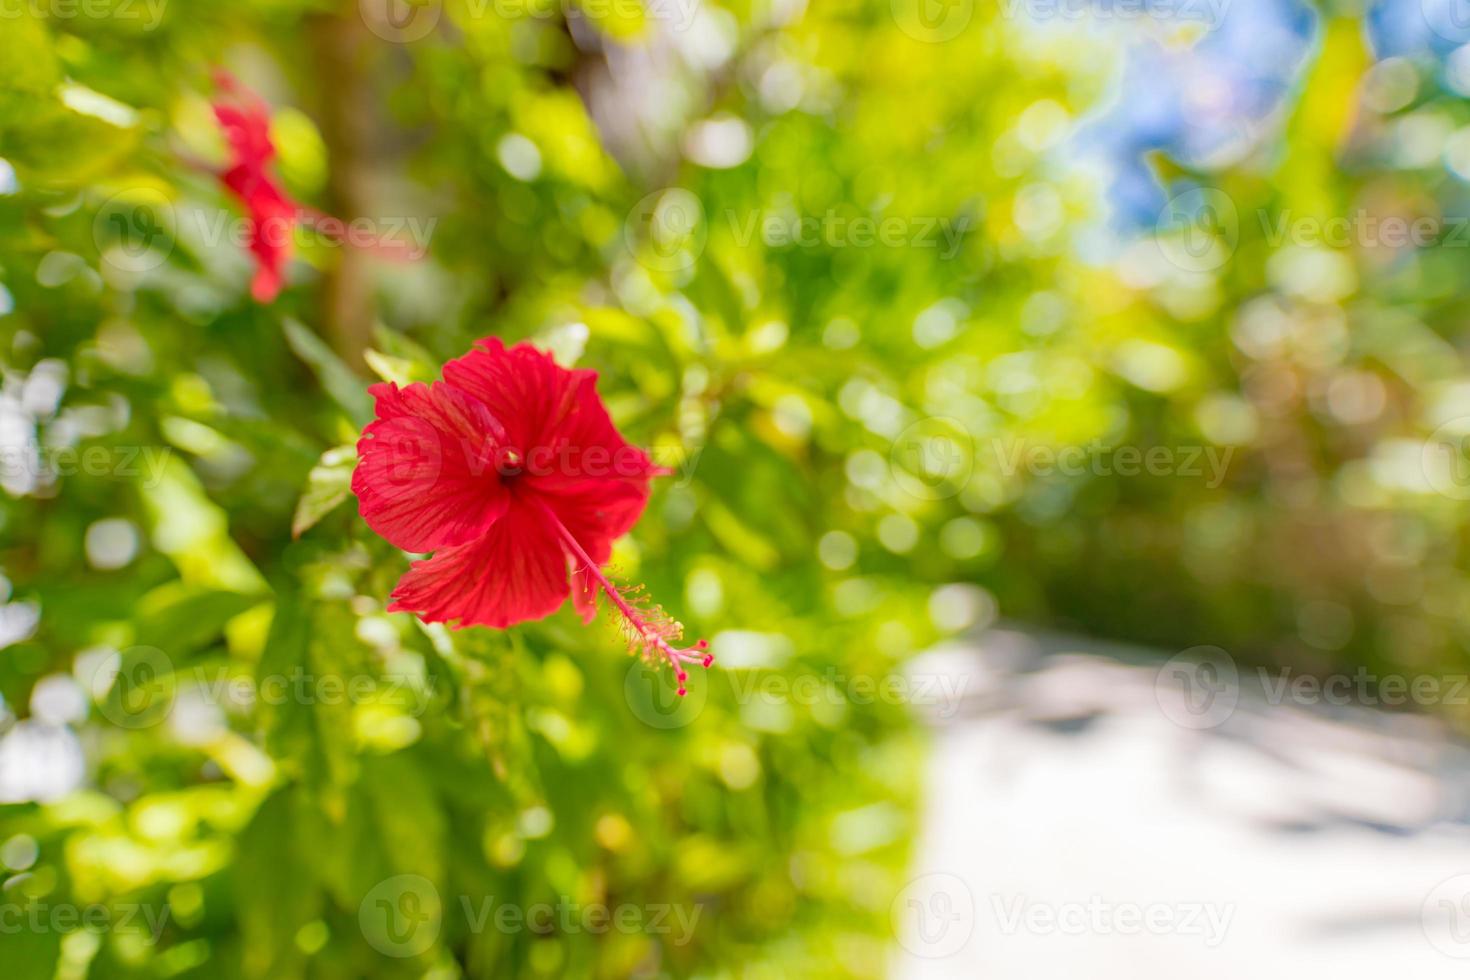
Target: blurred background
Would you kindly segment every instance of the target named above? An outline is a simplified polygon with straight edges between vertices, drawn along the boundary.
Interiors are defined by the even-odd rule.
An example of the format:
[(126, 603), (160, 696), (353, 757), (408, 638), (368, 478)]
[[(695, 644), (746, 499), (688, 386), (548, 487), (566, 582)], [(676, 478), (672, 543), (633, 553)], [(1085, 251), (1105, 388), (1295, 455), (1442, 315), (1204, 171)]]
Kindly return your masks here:
[[(1233, 977), (1267, 963), (1271, 976), (1460, 976), (1470, 955), (1470, 519), (1470, 16), (1457, 0), (764, 0), (248, 0), (0, 0), (0, 967), (20, 980), (157, 977)], [(600, 390), (621, 430), (673, 470), (613, 559), (717, 654), (681, 701), (668, 678), (628, 659), (613, 624), (584, 627), (570, 610), (508, 631), (449, 631), (383, 608), (409, 558), (366, 530), (347, 487), (373, 380), (424, 381), (485, 335), (529, 340), (601, 375)], [(217, 177), (229, 158), (209, 107), (222, 66), (268, 102), (281, 183), (314, 216), (295, 229), (285, 291), (270, 305), (251, 301), (246, 219)]]

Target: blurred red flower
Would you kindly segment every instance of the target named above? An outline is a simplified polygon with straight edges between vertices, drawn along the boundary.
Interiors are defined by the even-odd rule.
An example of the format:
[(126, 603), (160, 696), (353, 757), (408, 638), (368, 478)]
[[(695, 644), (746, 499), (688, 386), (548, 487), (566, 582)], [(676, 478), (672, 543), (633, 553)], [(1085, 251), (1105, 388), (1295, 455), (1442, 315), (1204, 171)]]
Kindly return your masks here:
[(247, 214), (249, 247), (257, 266), (251, 289), (254, 300), (263, 303), (273, 302), (284, 284), (284, 269), (292, 253), (292, 232), (301, 210), (270, 174), (269, 167), (277, 152), (270, 135), (270, 112), (266, 103), (226, 72), (216, 72), (216, 84), (225, 97), (213, 103), (213, 111), (229, 145), (231, 154), (230, 164), (220, 176), (222, 183), (239, 199)]

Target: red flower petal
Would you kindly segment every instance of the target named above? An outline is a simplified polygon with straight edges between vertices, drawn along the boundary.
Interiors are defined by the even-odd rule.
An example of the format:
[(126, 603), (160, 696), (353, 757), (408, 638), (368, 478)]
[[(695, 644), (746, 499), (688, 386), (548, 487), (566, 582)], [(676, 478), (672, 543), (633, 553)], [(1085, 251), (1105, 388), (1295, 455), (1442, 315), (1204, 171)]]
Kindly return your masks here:
[(574, 609), (585, 624), (589, 624), (595, 619), (597, 612), (597, 595), (601, 588), (601, 584), (590, 568), (579, 564), (573, 571), (571, 589)]
[(606, 563), (611, 550), (611, 543), (633, 527), (645, 508), (649, 494), (648, 486), (625, 482), (585, 481), (581, 486), (568, 488), (555, 494), (539, 494), (538, 499), (552, 510), (560, 521), (599, 564)]
[(395, 589), (389, 611), (410, 611), (429, 623), (458, 620), (457, 627), (480, 625), (504, 628), (526, 620), (543, 618), (558, 609), (568, 596), (567, 560), (553, 530), (547, 528), (531, 506), (513, 500), (505, 514), (480, 538), (467, 544), (442, 550), (431, 559), (414, 563)]
[(528, 476), (537, 491), (545, 493), (585, 492), (589, 483), (601, 485), (611, 492), (618, 484), (639, 486), (646, 497), (649, 479), (658, 472), (647, 453), (628, 444), (617, 431), (595, 389), (596, 372), (584, 372), (584, 376), (571, 393), (572, 407), (543, 436), (545, 443), (528, 450)]
[[(648, 488), (630, 483), (608, 484), (588, 481), (583, 488), (540, 498), (555, 514), (591, 559), (600, 567), (609, 561), (613, 542), (634, 526), (645, 508), (648, 498)], [(587, 623), (595, 617), (598, 580), (581, 561), (574, 561), (572, 596), (576, 610)]]
[(255, 301), (264, 304), (269, 304), (278, 296), (284, 284), (284, 275), (280, 268), (281, 262), (272, 261), (260, 261), (256, 272), (252, 279), (251, 294)]
[(247, 212), (248, 246), (257, 263), (257, 271), (252, 284), (252, 295), (258, 302), (269, 303), (278, 295), (284, 283), (284, 270), (293, 252), (293, 235), (298, 219), (298, 206), (268, 178), (260, 174), (242, 174), (232, 170), (223, 177), (225, 184), (237, 193)]
[(360, 461), (353, 475), (352, 489), (359, 499), (362, 516), (375, 531), (397, 547), (416, 553), (468, 543), (483, 534), (506, 510), (510, 498), (495, 469), (494, 457), (503, 428), (481, 403), (444, 383), (411, 385), (401, 389), (389, 382), (370, 388), (377, 401), (378, 419), (367, 426), (358, 445)]
[(221, 183), (238, 198), (246, 213), (249, 236), (249, 248), (258, 265), (251, 289), (253, 298), (262, 303), (273, 301), (284, 285), (284, 270), (293, 250), (292, 236), (299, 208), (271, 176), (267, 167), (277, 153), (270, 135), (269, 108), (264, 101), (234, 80), (228, 73), (219, 72), (216, 80), (219, 87), (232, 101), (216, 101), (213, 110), (231, 150), (230, 166), (220, 175)]
[(649, 495), (649, 479), (658, 472), (648, 455), (625, 441), (614, 426), (596, 390), (596, 372), (561, 368), (546, 354), (524, 343), (506, 350), (498, 338), (489, 338), (475, 351), (444, 366), (445, 380), (485, 403), (496, 417), (505, 421), (509, 442), (521, 456), (523, 492), (540, 495), (584, 546), (601, 560), (607, 559), (605, 543), (628, 532), (638, 520)]
[(443, 372), (444, 380), (479, 399), (505, 424), (510, 444), (526, 453), (538, 447), (551, 447), (553, 434), (575, 406), (582, 386), (591, 387), (596, 373), (583, 370), (568, 370), (557, 365), (550, 355), (524, 343), (506, 349), (498, 338), (487, 338), (475, 350), (446, 364)]
[(251, 101), (248, 105), (240, 106), (217, 102), (213, 107), (214, 113), (229, 144), (236, 164), (247, 163), (257, 169), (263, 167), (275, 154), (275, 148), (270, 136), (270, 121), (268, 111), (262, 103)]

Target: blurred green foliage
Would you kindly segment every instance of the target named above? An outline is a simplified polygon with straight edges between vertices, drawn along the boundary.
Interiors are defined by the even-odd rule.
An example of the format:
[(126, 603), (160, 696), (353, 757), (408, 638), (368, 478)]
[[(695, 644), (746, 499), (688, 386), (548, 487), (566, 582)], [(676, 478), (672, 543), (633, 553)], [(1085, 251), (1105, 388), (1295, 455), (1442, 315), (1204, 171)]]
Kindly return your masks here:
[[(880, 975), (913, 824), (920, 742), (905, 698), (864, 696), (854, 679), (883, 683), (916, 651), (1000, 613), (1175, 648), (1210, 642), (1264, 662), (1455, 668), (1464, 658), (1464, 505), (1425, 484), (1420, 450), (1440, 423), (1467, 414), (1459, 252), (1272, 244), (1265, 233), (1280, 214), (1454, 213), (1466, 196), (1433, 158), (1410, 166), (1384, 152), (1409, 119), (1462, 126), (1464, 101), (1423, 93), (1377, 116), (1346, 109), (1370, 65), (1355, 20), (1332, 21), (1271, 157), (1209, 176), (1241, 216), (1227, 262), (1171, 263), (1150, 238), (1086, 262), (1075, 245), (1101, 217), (1099, 186), (1058, 161), (1109, 68), (1107, 53), (1073, 35), (1034, 33), (986, 8), (943, 46), (920, 41), (888, 2), (659, 7), (698, 15), (684, 30), (615, 4), (516, 9), (452, 0), (385, 28), (369, 3), (118, 4), (84, 17), (10, 6), (0, 29), (0, 431), (5, 455), (0, 564), (11, 586), (0, 659), (1, 722), (49, 744), (39, 774), (0, 751), (0, 788), (62, 782), (81, 751), (75, 791), (0, 806), (0, 861), (10, 866), (1, 909), (103, 908), (113, 928), (0, 928), (6, 977)], [(372, 377), (423, 381), (484, 334), (530, 339), (601, 373), (600, 389), (622, 430), (675, 469), (614, 561), (714, 647), (720, 662), (675, 705), (666, 678), (632, 667), (612, 626), (583, 627), (569, 611), (510, 631), (446, 631), (382, 609), (408, 559), (365, 529), (345, 490)], [(305, 234), (288, 291), (270, 308), (249, 303), (247, 255), (221, 231), (239, 216), (210, 173), (223, 152), (207, 108), (213, 64), (227, 64), (272, 102), (283, 180), (301, 201), (428, 247), (421, 261), (391, 261)], [(692, 931), (489, 928), (477, 914), (484, 898), (516, 906), (674, 907), (699, 916)], [(1218, 454), (1222, 477), (1014, 466), (1034, 450), (1096, 446)], [(155, 931), (117, 925), (137, 907), (163, 917)], [(418, 925), (383, 935), (379, 901)]]

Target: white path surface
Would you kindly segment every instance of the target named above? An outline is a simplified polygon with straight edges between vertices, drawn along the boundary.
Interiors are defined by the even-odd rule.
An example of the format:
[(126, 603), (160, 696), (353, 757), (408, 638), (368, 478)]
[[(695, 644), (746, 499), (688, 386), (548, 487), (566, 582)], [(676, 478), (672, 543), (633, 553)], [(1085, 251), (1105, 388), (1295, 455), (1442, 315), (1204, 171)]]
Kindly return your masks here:
[(914, 665), (916, 674), (941, 674), (966, 692), (958, 711), (937, 709), (928, 796), (914, 879), (892, 908), (902, 942), (891, 975), (916, 980), (1152, 980), (1268, 978), (1437, 980), (1470, 977), (1470, 753), (1424, 717), (1269, 698), (1272, 686), (1245, 668), (1232, 688), (1215, 673), (1188, 678), (1213, 683), (1220, 700), (1189, 700), (1178, 678), (1129, 650), (996, 630), (981, 638), (982, 650), (936, 651)]

